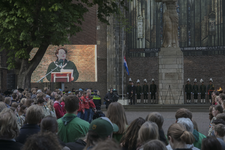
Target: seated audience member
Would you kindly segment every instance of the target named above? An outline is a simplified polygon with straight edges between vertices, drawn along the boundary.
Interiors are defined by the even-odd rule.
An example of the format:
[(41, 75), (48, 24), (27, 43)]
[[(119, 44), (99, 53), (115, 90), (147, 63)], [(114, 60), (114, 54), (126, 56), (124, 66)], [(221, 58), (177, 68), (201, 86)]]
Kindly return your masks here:
[(73, 142), (79, 138), (83, 136), (85, 136), (88, 131), (89, 125), (89, 123), (83, 120), (76, 116), (78, 108), (79, 108), (79, 101), (78, 97), (70, 95), (71, 96), (67, 96), (65, 100), (65, 108), (67, 112), (63, 117), (57, 120), (58, 124), (58, 135), (60, 139), (61, 140), (66, 143), (71, 142)]
[(41, 132), (37, 134), (35, 134), (29, 137), (24, 145), (22, 150), (62, 150), (63, 148), (60, 144), (58, 140), (57, 135), (51, 132)]
[(167, 149), (164, 143), (159, 140), (152, 140), (150, 141), (143, 146), (143, 150), (167, 150)]
[(15, 139), (18, 135), (19, 133), (19, 129), (17, 125), (17, 118), (12, 110), (8, 108), (5, 108), (0, 114), (0, 149), (3, 150), (19, 150), (21, 149), (23, 145), (20, 143), (15, 141)]
[(187, 148), (186, 146), (187, 144), (191, 144), (194, 143), (195, 139), (192, 133), (187, 131), (185, 127), (181, 124), (177, 123), (173, 123), (175, 124), (172, 124), (169, 128), (167, 132), (167, 138), (168, 136), (169, 143), (173, 150), (177, 150), (181, 149), (184, 150), (186, 149), (187, 150), (191, 150), (191, 148)]
[(21, 127), (19, 135), (16, 139), (16, 141), (21, 143), (24, 144), (27, 138), (32, 135), (38, 133), (40, 131), (40, 127), (38, 126), (41, 121), (43, 114), (42, 108), (40, 106), (36, 105), (34, 105), (30, 106), (27, 110), (26, 113), (25, 122), (28, 124), (25, 124)]
[(64, 116), (64, 113), (62, 107), (60, 103), (61, 96), (60, 95), (56, 95), (55, 98), (54, 106), (56, 114), (57, 119), (58, 119)]
[(159, 140), (163, 142), (165, 145), (168, 145), (168, 143), (163, 130), (162, 128), (164, 120), (163, 116), (159, 113), (157, 112), (153, 112), (151, 113), (146, 117), (146, 121), (149, 121), (154, 122), (158, 125), (159, 133)]
[[(189, 118), (178, 118), (178, 119), (177, 123), (181, 124), (185, 127), (188, 132), (193, 133), (194, 129), (194, 126), (192, 122)], [(184, 147), (192, 149), (193, 150), (200, 150), (198, 148), (194, 147), (193, 143), (189, 144), (185, 144), (187, 145)], [(166, 146), (168, 150), (172, 150), (172, 148), (170, 144)]]
[(222, 147), (222, 150), (225, 150), (225, 143), (223, 139), (223, 138), (225, 135), (225, 125), (223, 124), (216, 124), (218, 125), (214, 125), (214, 133), (217, 138), (217, 139), (220, 143)]
[(0, 102), (0, 113), (3, 109), (7, 108), (6, 104), (4, 102)]
[(221, 105), (215, 105), (217, 106), (213, 106), (212, 113), (213, 117), (214, 116), (210, 123), (211, 126), (208, 132), (208, 136), (214, 135), (212, 126), (212, 122), (215, 120), (216, 120), (217, 115), (221, 113), (223, 113), (223, 109)]
[(114, 138), (117, 142), (121, 142), (120, 141), (122, 137), (125, 133), (128, 126), (127, 120), (124, 108), (120, 103), (116, 102), (112, 102), (109, 106), (107, 112), (106, 117), (108, 117), (112, 123), (114, 123), (119, 127), (119, 131), (115, 133), (113, 133), (113, 140)]
[(24, 105), (23, 104), (20, 108), (20, 109), (18, 113), (18, 125), (20, 129), (24, 124), (25, 120), (26, 108), (28, 108)]
[(157, 124), (153, 122), (148, 121), (144, 123), (141, 127), (138, 133), (138, 141), (137, 148), (138, 146), (137, 150), (139, 150), (143, 149), (144, 143), (145, 145), (148, 141), (158, 139), (159, 137), (158, 128)]
[(4, 101), (8, 109), (9, 107), (10, 109), (11, 103), (11, 98), (10, 97), (6, 97)]
[[(179, 109), (178, 109), (175, 115), (176, 121), (177, 123), (178, 119), (179, 118), (190, 118), (188, 119), (192, 120), (192, 112), (189, 110), (185, 108), (181, 108)], [(200, 149), (201, 149), (201, 145), (203, 137), (204, 138), (206, 138), (206, 136), (194, 129), (193, 134), (195, 138), (194, 147), (196, 147)]]
[(131, 122), (131, 123), (127, 129), (126, 133), (125, 133), (121, 139), (121, 143), (120, 145), (122, 146), (123, 150), (136, 150), (137, 148), (137, 142), (138, 134), (139, 130), (141, 127), (145, 122), (146, 121), (142, 118), (140, 117), (138, 118)]
[[(42, 119), (40, 126), (41, 126), (41, 132), (51, 132), (55, 134), (57, 134), (58, 130), (58, 124), (56, 118), (55, 118), (51, 116), (46, 116), (46, 117)], [(63, 143), (59, 138), (59, 142), (60, 144), (63, 148), (63, 150), (68, 150), (69, 148), (67, 147), (65, 143)]]
[(108, 139), (112, 140), (112, 136), (113, 132), (117, 132), (119, 129), (117, 125), (112, 123), (107, 117), (101, 117), (92, 121), (92, 123), (90, 125), (87, 136), (87, 144), (84, 150), (90, 150), (100, 142), (106, 141)]
[(109, 150), (109, 146), (110, 148), (110, 150), (122, 150), (118, 143), (112, 140), (108, 139), (108, 140), (100, 142), (94, 147), (93, 146), (92, 150)]
[(220, 143), (217, 139), (216, 137), (212, 136), (205, 138), (202, 140), (202, 147), (201, 145), (202, 149), (200, 150), (222, 150), (222, 147)]

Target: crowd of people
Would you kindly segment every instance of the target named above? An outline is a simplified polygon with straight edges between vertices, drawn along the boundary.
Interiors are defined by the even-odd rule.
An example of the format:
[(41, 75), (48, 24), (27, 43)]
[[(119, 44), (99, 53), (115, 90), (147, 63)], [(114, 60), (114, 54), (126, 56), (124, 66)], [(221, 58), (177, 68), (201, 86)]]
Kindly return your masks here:
[(212, 92), (213, 105), (209, 107), (209, 126), (208, 136), (199, 132), (197, 123), (192, 119), (193, 115), (191, 111), (185, 108), (178, 109), (175, 113), (174, 123), (169, 126), (167, 133), (164, 133), (163, 127), (164, 119), (162, 115), (158, 112), (151, 112), (146, 116), (142, 116), (135, 119), (129, 124), (128, 123), (125, 111), (122, 105), (116, 101), (109, 104), (106, 114), (101, 112), (100, 107), (101, 102), (95, 99), (94, 96), (98, 96), (97, 92), (90, 89), (83, 90), (83, 89), (68, 91), (63, 91), (59, 89), (52, 91), (46, 88), (43, 90), (36, 88), (30, 90), (14, 90), (13, 93), (5, 93), (5, 95), (0, 95), (0, 146), (1, 150), (87, 150), (200, 150), (225, 150), (225, 144), (224, 140), (225, 132), (225, 115), (224, 111), (225, 99), (225, 94), (216, 92)]

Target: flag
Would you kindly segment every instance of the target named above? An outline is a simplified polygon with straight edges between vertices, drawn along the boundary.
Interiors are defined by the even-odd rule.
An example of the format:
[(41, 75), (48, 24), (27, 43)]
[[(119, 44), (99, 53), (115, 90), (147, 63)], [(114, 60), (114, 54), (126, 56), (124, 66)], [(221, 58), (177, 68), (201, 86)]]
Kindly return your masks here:
[(128, 76), (129, 76), (129, 72), (127, 62), (125, 56), (124, 57), (124, 66), (126, 70)]

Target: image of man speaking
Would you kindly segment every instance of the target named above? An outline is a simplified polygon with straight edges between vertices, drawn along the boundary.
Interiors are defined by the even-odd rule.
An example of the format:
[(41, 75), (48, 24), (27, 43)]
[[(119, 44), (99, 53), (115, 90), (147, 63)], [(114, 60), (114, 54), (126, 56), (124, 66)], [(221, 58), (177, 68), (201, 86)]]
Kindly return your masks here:
[[(55, 54), (57, 58), (57, 60), (51, 63), (48, 67), (46, 74), (50, 72), (54, 69), (56, 69), (53, 72), (61, 72), (61, 69), (72, 69), (73, 71), (73, 76), (71, 78), (71, 82), (75, 82), (78, 78), (79, 76), (79, 72), (78, 72), (76, 67), (74, 63), (73, 62), (66, 59), (67, 54), (67, 50), (64, 48), (58, 48), (55, 53)], [(46, 75), (47, 80), (51, 82), (51, 75), (50, 73), (47, 77)], [(54, 68), (58, 67), (57, 69)]]

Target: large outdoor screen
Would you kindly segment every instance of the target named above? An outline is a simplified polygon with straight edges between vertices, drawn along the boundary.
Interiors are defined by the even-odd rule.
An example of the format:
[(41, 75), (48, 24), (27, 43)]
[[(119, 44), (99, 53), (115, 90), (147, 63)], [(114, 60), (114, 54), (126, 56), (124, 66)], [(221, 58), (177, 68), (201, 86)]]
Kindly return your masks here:
[[(34, 72), (32, 74), (31, 78), (31, 82), (38, 82), (42, 77), (43, 79), (43, 80), (39, 82), (97, 82), (97, 46), (95, 45), (66, 45), (62, 46), (49, 46), (44, 56)], [(35, 55), (38, 49), (33, 49), (30, 54), (31, 58)], [(46, 75), (47, 75), (44, 79), (43, 77)]]

